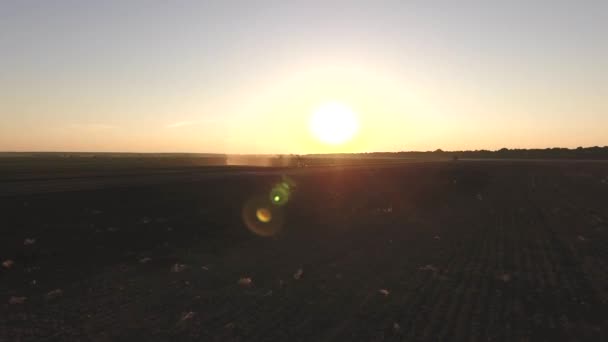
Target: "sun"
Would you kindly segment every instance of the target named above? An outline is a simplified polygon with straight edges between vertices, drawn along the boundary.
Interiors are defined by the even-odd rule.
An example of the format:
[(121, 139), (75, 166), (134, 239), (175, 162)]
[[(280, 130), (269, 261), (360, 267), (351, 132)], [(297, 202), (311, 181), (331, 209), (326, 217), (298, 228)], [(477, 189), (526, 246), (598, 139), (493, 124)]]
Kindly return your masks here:
[(337, 145), (345, 143), (353, 139), (359, 129), (359, 123), (356, 114), (350, 108), (343, 104), (338, 102), (330, 102), (322, 105), (313, 112), (310, 122), (310, 131), (317, 139), (324, 143), (332, 145)]

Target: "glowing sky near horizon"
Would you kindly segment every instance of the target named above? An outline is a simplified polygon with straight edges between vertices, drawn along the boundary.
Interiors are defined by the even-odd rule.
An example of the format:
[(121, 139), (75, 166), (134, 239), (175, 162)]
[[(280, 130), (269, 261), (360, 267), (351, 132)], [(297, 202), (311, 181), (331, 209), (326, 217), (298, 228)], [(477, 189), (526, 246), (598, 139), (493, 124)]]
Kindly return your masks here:
[[(6, 0), (0, 2), (0, 151), (123, 151), (152, 152), (289, 153), (483, 149), (608, 145), (608, 1), (431, 1), (50, 1)], [(345, 104), (358, 115), (358, 135), (344, 144), (328, 146), (309, 134), (308, 123), (315, 108), (334, 101)]]

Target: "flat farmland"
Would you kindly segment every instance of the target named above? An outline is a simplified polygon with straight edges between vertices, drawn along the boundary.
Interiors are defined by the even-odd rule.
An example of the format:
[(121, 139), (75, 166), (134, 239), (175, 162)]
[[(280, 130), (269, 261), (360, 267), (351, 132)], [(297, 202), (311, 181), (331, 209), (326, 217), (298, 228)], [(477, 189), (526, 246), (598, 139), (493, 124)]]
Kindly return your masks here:
[[(173, 166), (144, 172), (137, 166), (102, 172), (91, 168), (81, 172), (70, 168), (70, 176), (41, 166), (33, 171), (17, 167), (0, 171), (0, 262), (0, 341), (175, 341), (432, 341), (598, 341), (608, 339), (608, 163), (563, 161), (462, 161), (454, 162), (396, 162), (296, 169), (277, 168)], [(243, 222), (242, 209), (251, 198), (268, 196), (271, 189), (287, 177), (294, 184), (287, 203), (280, 209), (284, 222), (279, 233), (266, 238), (252, 233)]]

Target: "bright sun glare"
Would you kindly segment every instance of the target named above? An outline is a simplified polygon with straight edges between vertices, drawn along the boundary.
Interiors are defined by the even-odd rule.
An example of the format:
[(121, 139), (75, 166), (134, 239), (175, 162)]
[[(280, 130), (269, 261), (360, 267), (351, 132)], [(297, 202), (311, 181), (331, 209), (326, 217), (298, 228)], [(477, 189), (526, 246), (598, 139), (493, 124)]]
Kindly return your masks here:
[(315, 137), (322, 142), (333, 145), (337, 145), (345, 143), (351, 140), (359, 130), (359, 125), (357, 117), (351, 109), (343, 104), (338, 102), (331, 102), (322, 105), (314, 111), (310, 123), (310, 130)]

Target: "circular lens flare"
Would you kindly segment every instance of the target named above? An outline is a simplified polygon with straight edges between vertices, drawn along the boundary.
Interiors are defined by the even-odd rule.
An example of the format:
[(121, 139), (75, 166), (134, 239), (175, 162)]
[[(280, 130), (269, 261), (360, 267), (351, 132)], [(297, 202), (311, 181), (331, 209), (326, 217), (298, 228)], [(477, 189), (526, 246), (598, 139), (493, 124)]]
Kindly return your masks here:
[(266, 208), (259, 208), (258, 210), (257, 208), (256, 215), (257, 219), (261, 222), (266, 223), (270, 222), (272, 219), (272, 213)]
[(282, 230), (284, 222), (284, 215), (280, 206), (274, 205), (271, 203), (268, 197), (258, 196), (248, 200), (243, 207), (242, 214), (243, 221), (248, 229), (253, 233), (259, 236), (264, 236), (266, 237), (276, 235)]

